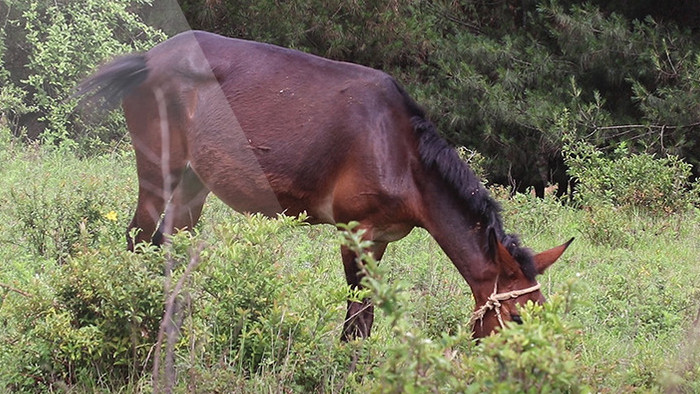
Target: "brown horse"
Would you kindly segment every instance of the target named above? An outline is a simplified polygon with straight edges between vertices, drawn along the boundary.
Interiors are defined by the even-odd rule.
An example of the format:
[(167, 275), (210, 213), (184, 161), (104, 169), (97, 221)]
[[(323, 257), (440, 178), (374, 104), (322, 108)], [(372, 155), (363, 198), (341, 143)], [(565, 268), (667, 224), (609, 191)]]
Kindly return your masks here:
[[(132, 250), (134, 242), (151, 241), (157, 244), (175, 229), (191, 229), (199, 219), (206, 196), (211, 192), (236, 210), (270, 215), (307, 213), (309, 222), (335, 224), (357, 221), (373, 244), (370, 251), (379, 260), (390, 242), (400, 239), (417, 226), (428, 230), (470, 285), (475, 299), (474, 332), (477, 337), (486, 336), (505, 321), (519, 321), (516, 304), (545, 301), (535, 277), (557, 260), (570, 242), (536, 255), (519, 245), (518, 237), (504, 233), (497, 202), (490, 196), (473, 172), (438, 134), (422, 110), (393, 78), (383, 72), (358, 65), (334, 61), (288, 49), (195, 31), (180, 34), (141, 54), (126, 55), (109, 63), (80, 85), (77, 92), (121, 101), (136, 154), (139, 183), (138, 205), (128, 230), (140, 229), (127, 245)], [(369, 336), (373, 319), (371, 302), (349, 302), (342, 339)], [(342, 258), (348, 285), (358, 288), (361, 279), (355, 253), (342, 247)]]

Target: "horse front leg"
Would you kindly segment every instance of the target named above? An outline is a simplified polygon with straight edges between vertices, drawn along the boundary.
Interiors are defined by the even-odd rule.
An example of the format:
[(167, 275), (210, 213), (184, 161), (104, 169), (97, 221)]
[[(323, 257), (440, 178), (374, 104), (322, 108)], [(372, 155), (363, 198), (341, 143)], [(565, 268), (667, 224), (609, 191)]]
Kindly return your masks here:
[[(341, 336), (341, 340), (345, 342), (353, 340), (357, 338), (367, 338), (370, 334), (374, 316), (374, 306), (370, 298), (366, 298), (360, 302), (348, 300), (347, 311), (343, 329)], [(347, 283), (354, 289), (361, 289), (362, 271), (361, 263), (357, 254), (345, 246), (341, 246), (341, 251)], [(387, 246), (387, 243), (381, 242), (375, 242), (368, 252), (371, 252), (376, 260), (380, 260)]]

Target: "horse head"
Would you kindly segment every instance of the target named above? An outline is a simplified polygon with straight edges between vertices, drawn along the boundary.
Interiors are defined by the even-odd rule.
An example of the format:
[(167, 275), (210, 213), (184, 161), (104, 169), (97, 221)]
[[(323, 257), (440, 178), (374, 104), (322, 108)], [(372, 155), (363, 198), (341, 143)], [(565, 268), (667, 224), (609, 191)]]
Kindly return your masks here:
[[(519, 263), (502, 243), (497, 238), (494, 231), (490, 231), (488, 237), (491, 263), (493, 270), (493, 281), (487, 281), (482, 285), (473, 287), (476, 306), (470, 321), (475, 338), (485, 337), (496, 330), (505, 326), (505, 322), (510, 321), (522, 323), (518, 310), (518, 305), (523, 305), (529, 301), (541, 304), (546, 300), (540, 290), (540, 285), (532, 275), (526, 275)], [(563, 244), (532, 256), (537, 276), (540, 275), (558, 259), (572, 242), (573, 238)]]

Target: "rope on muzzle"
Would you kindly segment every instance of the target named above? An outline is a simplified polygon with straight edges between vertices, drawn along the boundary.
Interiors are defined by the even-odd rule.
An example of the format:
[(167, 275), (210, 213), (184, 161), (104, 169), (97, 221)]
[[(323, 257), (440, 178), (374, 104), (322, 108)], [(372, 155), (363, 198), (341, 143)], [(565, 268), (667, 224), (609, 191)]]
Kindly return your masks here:
[(488, 297), (486, 302), (478, 309), (473, 312), (469, 322), (470, 327), (473, 327), (477, 321), (483, 321), (484, 314), (493, 309), (495, 312), (501, 329), (505, 327), (500, 310), (502, 301), (513, 299), (525, 294), (531, 293), (540, 289), (541, 285), (538, 283), (535, 285), (524, 289), (501, 293), (497, 293), (497, 286), (498, 278), (495, 283), (493, 293)]

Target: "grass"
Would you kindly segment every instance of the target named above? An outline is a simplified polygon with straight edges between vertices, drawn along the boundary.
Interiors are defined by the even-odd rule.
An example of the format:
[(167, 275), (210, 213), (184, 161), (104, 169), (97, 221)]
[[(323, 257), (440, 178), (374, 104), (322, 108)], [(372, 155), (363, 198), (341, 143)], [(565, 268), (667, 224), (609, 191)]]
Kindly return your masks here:
[[(372, 338), (345, 345), (339, 342), (348, 290), (344, 282), (337, 231), (328, 226), (306, 226), (291, 218), (272, 220), (235, 213), (213, 197), (208, 201), (197, 236), (177, 236), (172, 252), (174, 281), (182, 277), (193, 247), (202, 241), (206, 246), (178, 301), (180, 329), (174, 355), (177, 378), (171, 382), (175, 392), (305, 392), (496, 391), (643, 392), (700, 391), (700, 335), (695, 320), (700, 308), (700, 224), (698, 211), (659, 219), (632, 214), (623, 218), (608, 212), (610, 222), (620, 223), (630, 243), (600, 242), (599, 234), (592, 234), (590, 213), (560, 205), (559, 201), (520, 195), (504, 202), (504, 216), (508, 229), (519, 232), (527, 245), (539, 251), (578, 237), (559, 262), (540, 278), (550, 303), (545, 309), (530, 308), (526, 322), (478, 345), (469, 340), (467, 325), (473, 302), (467, 285), (427, 232), (417, 229), (404, 239), (390, 245), (376, 275), (382, 279), (372, 292), (385, 306), (378, 308)], [(6, 391), (151, 392), (151, 354), (162, 312), (164, 253), (150, 249), (138, 255), (124, 252), (123, 232), (135, 203), (136, 179), (131, 152), (82, 159), (36, 146), (27, 147), (5, 139), (0, 154), (4, 166), (0, 170), (0, 260), (0, 301), (0, 386)]]

